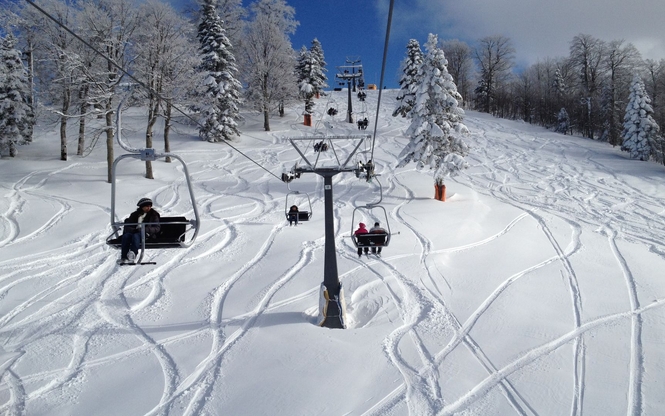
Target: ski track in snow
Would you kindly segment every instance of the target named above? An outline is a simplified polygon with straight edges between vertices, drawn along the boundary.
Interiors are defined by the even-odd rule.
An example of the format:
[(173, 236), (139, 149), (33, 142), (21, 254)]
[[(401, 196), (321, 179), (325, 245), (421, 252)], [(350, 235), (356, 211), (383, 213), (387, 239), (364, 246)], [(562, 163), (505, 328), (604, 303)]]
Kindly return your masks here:
[[(621, 240), (649, 245), (653, 252), (665, 258), (665, 249), (659, 239), (665, 225), (657, 220), (665, 210), (663, 200), (649, 195), (636, 195), (639, 191), (589, 155), (586, 161), (607, 176), (604, 181), (590, 182), (582, 167), (567, 163), (567, 148), (552, 140), (535, 140), (498, 122), (483, 121), (494, 130), (485, 132), (483, 124), (468, 121), (476, 145), (469, 159), (472, 168), (453, 180), (515, 208), (521, 213), (494, 235), (457, 247), (437, 249), (433, 241), (410, 224), (406, 212), (416, 195), (392, 173), (399, 143), (391, 143), (381, 150), (389, 157), (376, 160), (385, 199), (401, 200), (389, 213), (395, 229), (415, 240), (418, 247), (413, 253), (395, 253), (388, 246), (380, 259), (357, 259), (346, 230), (340, 229), (353, 207), (373, 202), (360, 184), (348, 176), (335, 176), (334, 222), (339, 259), (357, 266), (339, 276), (343, 280), (363, 272), (384, 288), (388, 298), (376, 300), (376, 314), (366, 318), (357, 329), (372, 327), (380, 310), (396, 310), (399, 317), (381, 343), (385, 356), (402, 378), (402, 383), (357, 411), (364, 415), (381, 415), (402, 404), (411, 415), (449, 415), (469, 410), (496, 388), (517, 415), (537, 415), (547, 412), (531, 401), (509, 377), (561, 347), (572, 348), (571, 416), (583, 416), (586, 383), (586, 335), (604, 326), (627, 320), (631, 322), (629, 379), (626, 412), (632, 416), (645, 413), (643, 384), (645, 369), (642, 335), (643, 313), (665, 306), (665, 299), (657, 299), (645, 306), (639, 299), (636, 280), (617, 243)], [(223, 366), (231, 350), (242, 343), (266, 313), (317, 296), (318, 286), (275, 302), (275, 296), (323, 251), (324, 238), (304, 242), (297, 258), (285, 259), (285, 271), (247, 301), (251, 306), (247, 312), (229, 316), (225, 312), (226, 303), (241, 280), (261, 268), (262, 261), (270, 257), (288, 229), (283, 220), (283, 189), (277, 190), (268, 174), (225, 147), (212, 158), (190, 166), (201, 215), (211, 224), (193, 247), (160, 257), (158, 266), (145, 270), (115, 266), (115, 253), (104, 247), (105, 231), (76, 238), (62, 248), (55, 248), (0, 261), (0, 300), (10, 297), (14, 291), (33, 285), (38, 288), (7, 309), (0, 319), (0, 347), (18, 352), (35, 345), (45, 346), (54, 335), (69, 339), (68, 366), (25, 375), (16, 370), (17, 359), (2, 372), (0, 390), (9, 398), (0, 408), (6, 414), (24, 414), (27, 404), (66, 389), (84, 373), (96, 367), (119, 364), (140, 354), (151, 354), (164, 377), (161, 396), (146, 415), (193, 414), (207, 414), (211, 396), (225, 375)], [(488, 315), (492, 305), (523, 277), (557, 263), (570, 296), (571, 323), (569, 331), (535, 347), (522, 350), (508, 363), (497, 364), (470, 333), (477, 323)], [(509, 235), (515, 226), (526, 219), (533, 220), (552, 248), (552, 256), (505, 277), (462, 323), (445, 300), (452, 283), (436, 269), (435, 255), (475, 249)], [(167, 300), (169, 288), (163, 278), (191, 264), (210, 260), (231, 262), (233, 242), (244, 237), (246, 224), (269, 224), (275, 218), (279, 218), (249, 260), (221, 282), (211, 293), (206, 324), (157, 341), (137, 321), (141, 314)], [(2, 216), (1, 248), (44, 238), (65, 219), (74, 215), (79, 202), (48, 194), (45, 188), (52, 179), (83, 164), (72, 164), (65, 168), (48, 172), (34, 171), (19, 179), (5, 196), (10, 202)], [(584, 248), (581, 230), (595, 227), (605, 236), (624, 280), (631, 310), (585, 320), (579, 277), (570, 259)], [(484, 370), (486, 377), (460, 396), (451, 396), (443, 387), (446, 375), (441, 368), (459, 346), (463, 346)], [(212, 338), (210, 349), (193, 371), (185, 372), (167, 346), (204, 334)], [(90, 358), (90, 342), (103, 330), (132, 336), (135, 344), (122, 351), (96, 358)], [(150, 197), (159, 199), (164, 212), (186, 205), (186, 182), (180, 180), (156, 188)], [(27, 204), (36, 198), (49, 203), (53, 209), (31, 233), (23, 234), (20, 223)], [(291, 148), (283, 140), (282, 133), (273, 133), (273, 143), (284, 143), (283, 151), (266, 147), (252, 156), (270, 166), (295, 162)], [(533, 141), (531, 146), (552, 151), (540, 161), (524, 147), (511, 146), (510, 141)], [(556, 219), (570, 228), (569, 241), (562, 243), (551, 228)], [(433, 327), (445, 343), (432, 351), (425, 329)], [(323, 212), (322, 185), (318, 180), (312, 201), (318, 214)], [(625, 217), (621, 209), (637, 203), (637, 217)], [(418, 270), (402, 268), (401, 261), (417, 258)], [(386, 116), (380, 122), (385, 132), (398, 130)], [(503, 139), (490, 141), (487, 135), (499, 132)], [(229, 197), (238, 199), (235, 205), (220, 204)], [(355, 135), (357, 130), (347, 127), (339, 130)], [(142, 298), (129, 300), (128, 294), (140, 293)], [(226, 182), (221, 189), (215, 179), (223, 177)], [(402, 351), (415, 350), (415, 357)]]

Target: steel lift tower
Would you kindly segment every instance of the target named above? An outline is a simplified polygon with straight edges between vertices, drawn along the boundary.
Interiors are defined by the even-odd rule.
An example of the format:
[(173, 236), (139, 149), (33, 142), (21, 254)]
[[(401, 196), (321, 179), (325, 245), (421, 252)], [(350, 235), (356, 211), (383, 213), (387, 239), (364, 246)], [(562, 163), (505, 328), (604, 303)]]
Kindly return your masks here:
[[(319, 166), (320, 152), (312, 162), (308, 159), (301, 148), (315, 140), (320, 142), (321, 136), (289, 138), (290, 142), (300, 155), (306, 166), (295, 166), (288, 176), (289, 180), (300, 177), (302, 173), (312, 173), (322, 176), (324, 180), (324, 209), (325, 219), (324, 274), (320, 292), (319, 325), (328, 328), (346, 328), (345, 315), (345, 304), (342, 286), (338, 274), (335, 239), (333, 200), (333, 184), (332, 180), (334, 176), (341, 173), (352, 172), (358, 174), (358, 167), (350, 163), (353, 157), (365, 140), (370, 140), (372, 135), (367, 134), (339, 136), (328, 136), (324, 138), (329, 144), (335, 163), (331, 166)], [(349, 151), (338, 145), (343, 141), (350, 142), (351, 151)], [(337, 149), (333, 143), (338, 143)]]
[(342, 84), (347, 83), (348, 99), (347, 114), (346, 121), (350, 123), (354, 123), (353, 117), (353, 113), (351, 96), (351, 92), (356, 92), (356, 85), (363, 86), (364, 88), (364, 77), (363, 68), (359, 57), (347, 58), (346, 62), (348, 65), (337, 67), (338, 72), (335, 77), (343, 82), (339, 83)]

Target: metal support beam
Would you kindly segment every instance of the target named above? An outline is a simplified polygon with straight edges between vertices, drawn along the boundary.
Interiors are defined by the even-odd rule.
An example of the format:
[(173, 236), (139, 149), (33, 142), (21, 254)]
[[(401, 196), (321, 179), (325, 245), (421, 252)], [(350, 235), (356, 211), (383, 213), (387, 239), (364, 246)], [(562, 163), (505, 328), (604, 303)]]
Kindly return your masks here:
[[(348, 93), (347, 114), (346, 121), (349, 123), (354, 123), (353, 116), (352, 101), (351, 92), (351, 88), (350, 81), (347, 89)], [(355, 92), (355, 87), (354, 90)]]
[(330, 328), (343, 329), (346, 327), (345, 318), (345, 307), (341, 284), (339, 280), (337, 262), (335, 240), (333, 200), (333, 190), (332, 179), (336, 172), (327, 172), (325, 173), (319, 173), (324, 179), (324, 202), (325, 224), (324, 267), (324, 276), (322, 287), (320, 303), (322, 307), (320, 319), (320, 326)]

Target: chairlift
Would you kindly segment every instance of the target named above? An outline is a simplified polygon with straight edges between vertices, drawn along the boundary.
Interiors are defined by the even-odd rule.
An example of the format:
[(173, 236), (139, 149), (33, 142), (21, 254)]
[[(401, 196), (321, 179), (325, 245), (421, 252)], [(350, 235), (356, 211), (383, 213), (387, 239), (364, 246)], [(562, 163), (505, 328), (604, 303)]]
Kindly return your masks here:
[(311, 200), (308, 193), (304, 192), (296, 191), (293, 190), (286, 194), (285, 203), (285, 216), (288, 221), (289, 219), (289, 211), (291, 206), (294, 205), (299, 206), (293, 203), (296, 195), (304, 194), (306, 197), (309, 210), (303, 211), (298, 206), (298, 222), (309, 221), (312, 216), (312, 209)]
[(361, 91), (358, 93), (359, 99), (362, 93), (363, 97), (360, 101), (361, 101), (361, 110), (357, 121), (357, 125), (359, 130), (365, 130), (367, 129), (369, 125), (369, 121), (367, 115), (367, 103), (363, 100), (366, 95), (364, 91)]
[[(192, 184), (187, 166), (182, 158), (172, 153), (156, 153), (154, 149), (131, 149), (120, 140), (121, 128), (121, 107), (124, 101), (118, 105), (116, 120), (116, 137), (122, 148), (130, 152), (116, 158), (113, 163), (111, 173), (111, 226), (113, 230), (106, 240), (106, 244), (120, 250), (122, 242), (121, 230), (127, 225), (140, 227), (141, 243), (140, 252), (135, 264), (156, 264), (152, 262), (141, 263), (146, 250), (154, 249), (187, 248), (193, 244), (200, 230), (200, 220), (194, 196)], [(130, 158), (137, 159), (141, 161), (152, 161), (168, 157), (178, 160), (182, 165), (189, 192), (194, 218), (189, 220), (184, 216), (168, 216), (159, 218), (160, 231), (159, 235), (147, 240), (145, 233), (145, 227), (153, 223), (127, 223), (119, 220), (116, 215), (116, 200), (117, 168), (120, 161)]]
[(315, 152), (324, 152), (328, 150), (328, 144), (322, 140), (320, 141), (315, 143), (313, 147)]
[[(378, 201), (362, 206), (356, 207), (352, 213), (351, 230), (351, 235), (352, 241), (356, 248), (369, 248), (386, 247), (390, 244), (391, 234), (389, 220), (385, 208), (380, 205), (382, 198), (382, 187), (378, 179), (376, 182), (379, 186), (379, 197)], [(377, 231), (366, 234), (355, 235), (355, 227), (358, 225), (360, 216), (364, 219), (372, 219), (372, 224), (378, 222), (383, 231)], [(377, 216), (372, 212), (377, 209), (382, 215)], [(367, 163), (371, 165), (373, 170), (373, 165), (371, 161)]]
[[(385, 247), (389, 246), (391, 235), (390, 227), (387, 214), (385, 208), (379, 205), (370, 204), (370, 205), (356, 207), (353, 212), (351, 226), (351, 235), (352, 241), (356, 248), (370, 248)], [(359, 218), (374, 218), (372, 223), (378, 222), (383, 231), (375, 232), (371, 232), (364, 234), (354, 235), (355, 229), (360, 221)], [(383, 221), (376, 220), (377, 216), (373, 214), (373, 210), (379, 210), (382, 214), (380, 216)]]

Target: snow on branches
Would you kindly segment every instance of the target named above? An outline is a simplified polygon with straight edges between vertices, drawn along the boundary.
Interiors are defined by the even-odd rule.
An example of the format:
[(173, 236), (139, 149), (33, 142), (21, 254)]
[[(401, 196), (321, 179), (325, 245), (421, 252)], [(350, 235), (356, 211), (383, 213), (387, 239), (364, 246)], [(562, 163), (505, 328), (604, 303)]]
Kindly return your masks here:
[(242, 86), (236, 78), (238, 71), (235, 58), (232, 52), (232, 46), (227, 36), (221, 19), (215, 10), (215, 1), (207, 0), (202, 3), (202, 18), (198, 28), (199, 50), (202, 60), (200, 71), (207, 73), (204, 81), (205, 95), (208, 102), (202, 111), (203, 119), (199, 133), (202, 139), (214, 142), (225, 140), (231, 140), (240, 134), (237, 123), (241, 118), (239, 111), (241, 99), (240, 95)]
[(444, 177), (454, 175), (468, 166), (463, 157), (468, 154), (469, 148), (460, 136), (468, 133), (468, 128), (462, 123), (465, 113), (459, 106), (461, 98), (452, 77), (448, 72), (444, 52), (437, 46), (438, 40), (436, 35), (430, 34), (425, 47), (426, 53), (416, 75), (414, 103), (410, 113), (411, 123), (405, 134), (411, 139), (399, 156), (400, 161), (398, 166), (402, 167), (413, 161), (419, 170), (425, 167), (435, 170), (434, 177), (436, 184), (443, 184)]
[(627, 106), (625, 115), (622, 135), (623, 139), (622, 150), (629, 152), (631, 159), (638, 159), (644, 161), (649, 159), (652, 144), (658, 140), (659, 136), (659, 127), (652, 116), (654, 111), (651, 105), (651, 101), (645, 90), (644, 84), (639, 76), (635, 74), (630, 90), (629, 102)]
[(21, 59), (21, 53), (16, 47), (16, 38), (10, 34), (0, 40), (0, 146), (3, 151), (8, 148), (9, 156), (16, 157), (16, 144), (25, 144), (32, 141), (32, 132), (35, 120), (32, 106), (28, 103), (29, 91), (27, 72)]

